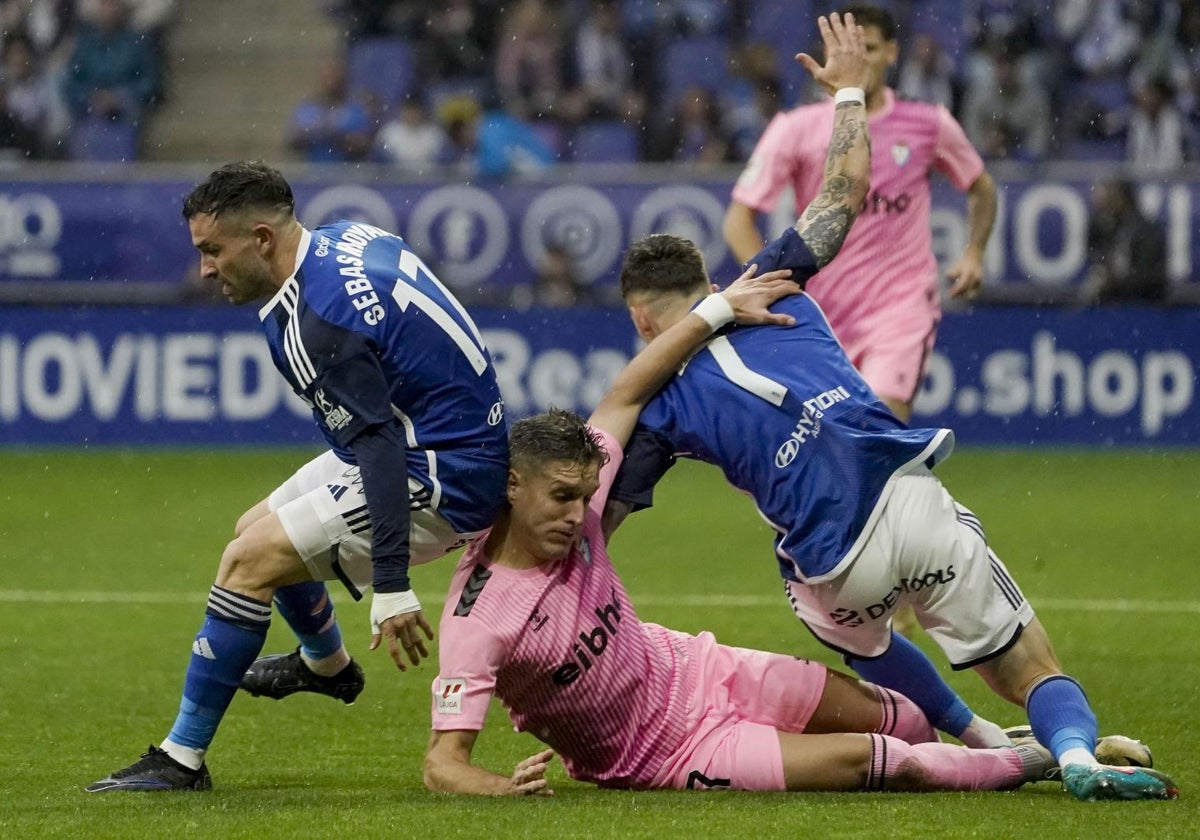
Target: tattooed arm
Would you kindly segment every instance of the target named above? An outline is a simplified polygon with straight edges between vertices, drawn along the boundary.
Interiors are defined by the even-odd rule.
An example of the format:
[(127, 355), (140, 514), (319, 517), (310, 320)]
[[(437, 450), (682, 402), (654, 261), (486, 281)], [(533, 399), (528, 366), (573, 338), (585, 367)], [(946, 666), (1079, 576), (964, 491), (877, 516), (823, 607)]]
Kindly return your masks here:
[[(823, 184), (818, 194), (803, 212), (794, 228), (816, 259), (818, 266), (823, 267), (838, 253), (854, 219), (862, 207), (869, 189), (870, 145), (867, 129), (865, 103), (846, 101), (836, 105), (832, 136), (827, 152)], [(826, 63), (823, 67), (805, 53), (797, 56), (818, 82), (832, 91), (847, 87), (862, 87), (869, 76), (863, 32), (849, 13), (841, 18), (834, 14), (818, 20), (825, 48)]]
[(820, 267), (830, 262), (840, 249), (854, 219), (863, 205), (869, 187), (870, 145), (866, 127), (866, 110), (862, 104), (848, 102), (837, 105), (833, 136), (827, 155), (822, 189), (805, 210), (794, 228), (811, 251)]

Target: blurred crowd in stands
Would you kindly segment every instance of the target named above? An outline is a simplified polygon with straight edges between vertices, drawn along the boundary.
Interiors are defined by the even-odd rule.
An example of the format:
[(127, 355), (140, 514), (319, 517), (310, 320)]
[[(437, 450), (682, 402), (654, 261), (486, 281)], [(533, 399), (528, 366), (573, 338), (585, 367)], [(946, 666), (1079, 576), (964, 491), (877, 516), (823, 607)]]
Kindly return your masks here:
[[(815, 48), (815, 16), (843, 5), (822, 0), (505, 0), (339, 0), (328, 7), (346, 31), (347, 52), (341, 70), (325, 69), (318, 93), (295, 116), (292, 145), (313, 160), (376, 160), (411, 170), (448, 163), (487, 177), (526, 172), (556, 162), (688, 162), (702, 164), (744, 161), (770, 118), (780, 109), (809, 101), (818, 95), (791, 56)], [(986, 159), (1030, 162), (1049, 159), (1126, 161), (1164, 172), (1196, 158), (1200, 104), (1200, 0), (882, 0), (899, 22), (902, 57), (892, 81), (902, 96), (943, 103), (958, 117)]]
[[(298, 155), (313, 162), (374, 160), (412, 172), (444, 165), (485, 177), (527, 172), (558, 162), (685, 162), (708, 164), (744, 161), (772, 114), (817, 95), (792, 56), (815, 48), (815, 16), (843, 5), (820, 0), (299, 0), (318, 3), (344, 33), (345, 54), (320, 61), (311, 95), (294, 113), (288, 141)], [(1051, 159), (1126, 161), (1163, 172), (1200, 157), (1200, 0), (881, 0), (898, 20), (902, 57), (891, 81), (902, 96), (943, 103), (958, 117), (986, 159), (1028, 161)], [(169, 92), (167, 32), (176, 9), (176, 0), (0, 0), (3, 58), (0, 64), (0, 154), (12, 159), (79, 158), (105, 135), (125, 132), (134, 149), (146, 121)]]
[(0, 63), (0, 159), (66, 159), (86, 156), (86, 148), (103, 136), (125, 141), (123, 146), (134, 152), (143, 124), (164, 97), (169, 66), (165, 35), (175, 8), (175, 0), (0, 0), (0, 24), (2, 56)]

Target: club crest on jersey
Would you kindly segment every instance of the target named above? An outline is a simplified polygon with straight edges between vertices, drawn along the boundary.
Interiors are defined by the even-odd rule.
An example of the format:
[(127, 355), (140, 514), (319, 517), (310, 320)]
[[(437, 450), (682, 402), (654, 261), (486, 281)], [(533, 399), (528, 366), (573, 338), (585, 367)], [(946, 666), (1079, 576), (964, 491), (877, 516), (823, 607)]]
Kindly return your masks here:
[(579, 544), (579, 553), (585, 564), (590, 566), (592, 563), (592, 558), (589, 539), (584, 535)]
[(893, 159), (897, 166), (903, 167), (909, 160), (911, 153), (911, 148), (904, 142), (894, 144), (891, 148), (891, 154)]
[(354, 419), (350, 412), (340, 405), (336, 406), (327, 399), (323, 389), (318, 389), (314, 395), (315, 404), (322, 413), (326, 426), (331, 430), (339, 430), (346, 427)]
[(462, 678), (439, 678), (435, 684), (434, 692), (437, 712), (441, 714), (462, 714), (463, 708), (462, 703), (466, 688), (466, 681)]

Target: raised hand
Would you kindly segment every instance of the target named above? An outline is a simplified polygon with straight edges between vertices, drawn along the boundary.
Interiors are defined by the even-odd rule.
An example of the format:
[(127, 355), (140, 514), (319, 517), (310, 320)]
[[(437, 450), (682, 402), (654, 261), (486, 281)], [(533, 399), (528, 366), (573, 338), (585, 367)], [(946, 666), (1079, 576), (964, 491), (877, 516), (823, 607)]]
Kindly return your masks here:
[(833, 13), (827, 19), (824, 15), (818, 18), (818, 26), (823, 40), (825, 61), (823, 66), (807, 53), (799, 53), (795, 57), (824, 89), (831, 93), (843, 87), (866, 87), (870, 78), (870, 68), (868, 63), (863, 29), (855, 23), (853, 15), (848, 13), (843, 16)]

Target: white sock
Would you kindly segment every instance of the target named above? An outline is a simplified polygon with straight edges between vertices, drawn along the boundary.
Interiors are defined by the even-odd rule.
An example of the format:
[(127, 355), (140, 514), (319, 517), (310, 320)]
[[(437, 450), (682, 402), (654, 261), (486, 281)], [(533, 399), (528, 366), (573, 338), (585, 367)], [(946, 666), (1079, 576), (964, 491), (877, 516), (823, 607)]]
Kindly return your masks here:
[(1098, 761), (1093, 753), (1081, 747), (1077, 747), (1066, 750), (1058, 758), (1060, 767), (1065, 767), (1072, 764), (1082, 765), (1091, 767), (1100, 766)]
[(179, 763), (193, 770), (198, 770), (203, 763), (206, 750), (187, 747), (173, 742), (167, 739), (160, 746), (170, 757)]
[(305, 665), (315, 674), (326, 677), (333, 677), (349, 664), (351, 658), (344, 646), (335, 653), (320, 660), (309, 659), (301, 650), (301, 658)]
[(964, 731), (956, 737), (967, 747), (978, 749), (998, 747), (1011, 745), (1011, 741), (1002, 728), (992, 722), (975, 715)]

